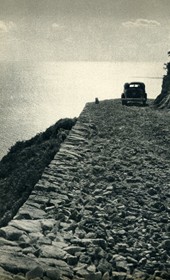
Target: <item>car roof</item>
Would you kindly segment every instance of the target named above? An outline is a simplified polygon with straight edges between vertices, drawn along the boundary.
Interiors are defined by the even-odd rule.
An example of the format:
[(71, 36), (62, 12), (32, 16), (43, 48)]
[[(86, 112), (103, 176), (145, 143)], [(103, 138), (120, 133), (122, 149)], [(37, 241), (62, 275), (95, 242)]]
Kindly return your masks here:
[(134, 84), (144, 85), (144, 83), (142, 82), (132, 82), (130, 83), (129, 84), (129, 85)]

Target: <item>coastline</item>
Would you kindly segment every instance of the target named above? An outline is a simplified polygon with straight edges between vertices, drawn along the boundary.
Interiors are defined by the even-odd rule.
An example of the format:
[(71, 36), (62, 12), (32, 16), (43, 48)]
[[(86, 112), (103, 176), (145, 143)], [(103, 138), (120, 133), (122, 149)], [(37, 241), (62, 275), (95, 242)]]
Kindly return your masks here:
[[(122, 106), (119, 100), (103, 100), (99, 104), (88, 103), (52, 161), (45, 170), (39, 181), (35, 186), (33, 192), (29, 197), (27, 202), (21, 207), (13, 221), (6, 227), (1, 228), (1, 236), (8, 238), (9, 226), (20, 228), (23, 222), (38, 223), (38, 219), (49, 220), (43, 239), (35, 242), (42, 251), (38, 257), (32, 248), (36, 245), (31, 241), (22, 239), (23, 250), (20, 246), (20, 253), (24, 251), (26, 241), (27, 252), (26, 259), (32, 251), (34, 256), (32, 260), (41, 267), (43, 260), (47, 262), (58, 259), (65, 267), (59, 268), (60, 279), (93, 279), (87, 277), (92, 277), (96, 279), (116, 279), (120, 277), (127, 279), (156, 279), (155, 277), (162, 279), (168, 279), (169, 275), (168, 256), (169, 252), (168, 225), (169, 210), (168, 205), (169, 195), (169, 154), (170, 128), (169, 111), (155, 110), (153, 106)], [(37, 208), (37, 194), (39, 198), (38, 202), (41, 206), (41, 212)], [(49, 265), (42, 274), (47, 277)], [(57, 250), (56, 246), (62, 242), (63, 247)], [(37, 234), (43, 230), (37, 226)], [(4, 263), (2, 267), (10, 267), (12, 263), (8, 265)], [(26, 272), (22, 262), (19, 265)], [(31, 237), (31, 232), (27, 231), (27, 236)], [(20, 244), (18, 240), (13, 240), (16, 244)], [(20, 272), (13, 268), (13, 272)], [(32, 204), (33, 210), (29, 211)], [(1, 247), (2, 257), (4, 252)], [(49, 240), (49, 244), (43, 243)], [(9, 251), (7, 257), (11, 256)]]

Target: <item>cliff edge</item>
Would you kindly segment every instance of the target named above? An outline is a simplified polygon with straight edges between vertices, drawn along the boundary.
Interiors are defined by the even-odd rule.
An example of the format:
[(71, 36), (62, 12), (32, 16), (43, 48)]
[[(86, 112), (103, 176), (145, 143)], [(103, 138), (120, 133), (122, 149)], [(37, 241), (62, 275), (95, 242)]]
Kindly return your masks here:
[(99, 280), (162, 279), (168, 280), (170, 276), (170, 207), (170, 187), (169, 183), (170, 175), (169, 167), (170, 163), (170, 112), (161, 110), (156, 110), (151, 106), (122, 106), (119, 100), (105, 100), (97, 104), (93, 103), (87, 104), (54, 158), (45, 170), (27, 200), (7, 226), (0, 228), (0, 267), (1, 265), (0, 276), (8, 272), (9, 279), (43, 279), (47, 280), (60, 279), (95, 279)]
[(165, 108), (169, 109), (170, 107), (170, 62), (169, 62), (165, 64), (165, 68), (167, 71), (166, 75), (163, 78), (162, 84), (162, 88), (161, 92), (154, 101), (155, 108), (156, 107), (160, 109), (165, 109)]

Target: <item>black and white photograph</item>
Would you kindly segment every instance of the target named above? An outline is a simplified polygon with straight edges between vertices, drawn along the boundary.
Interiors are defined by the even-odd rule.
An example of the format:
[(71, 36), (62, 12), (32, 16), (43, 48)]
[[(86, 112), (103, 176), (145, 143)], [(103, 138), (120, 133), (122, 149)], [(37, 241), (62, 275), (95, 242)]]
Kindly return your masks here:
[(170, 275), (170, 0), (0, 0), (0, 280), (170, 280)]

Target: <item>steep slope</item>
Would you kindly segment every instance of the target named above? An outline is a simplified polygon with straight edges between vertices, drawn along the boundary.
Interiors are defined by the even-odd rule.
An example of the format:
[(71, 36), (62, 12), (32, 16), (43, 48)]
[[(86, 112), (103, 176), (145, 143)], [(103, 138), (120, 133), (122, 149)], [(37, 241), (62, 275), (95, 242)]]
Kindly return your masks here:
[(16, 274), (21, 272), (29, 278), (37, 272), (39, 279), (79, 279), (95, 279), (99, 280), (112, 279), (169, 279), (170, 275), (170, 190), (169, 186), (170, 174), (170, 115), (168, 111), (157, 110), (149, 106), (122, 106), (119, 100), (106, 100), (98, 104), (92, 103), (87, 104), (76, 124), (62, 144), (59, 151), (46, 169), (26, 202), (20, 209), (15, 218), (5, 227), (1, 228), (0, 265), (6, 270)]
[(0, 226), (7, 224), (11, 218), (15, 215), (21, 205), (26, 201), (34, 186), (40, 178), (43, 172), (45, 167), (50, 163), (54, 156), (58, 151), (62, 142), (64, 141), (67, 135), (72, 127), (76, 123), (76, 119), (66, 119), (68, 118), (60, 120), (46, 130), (46, 131), (39, 134), (29, 140), (21, 142), (17, 142), (10, 150), (8, 154), (0, 161), (0, 194), (1, 192), (0, 201)]
[(165, 109), (165, 108), (169, 109), (170, 107), (170, 62), (169, 62), (164, 65), (166, 65), (165, 67), (167, 71), (166, 75), (163, 77), (162, 88), (161, 92), (154, 101), (154, 105), (159, 108), (161, 109)]

